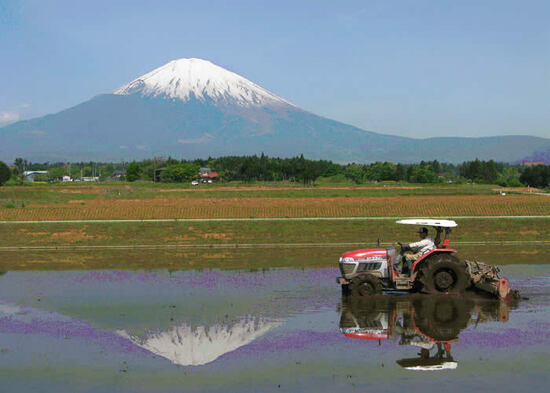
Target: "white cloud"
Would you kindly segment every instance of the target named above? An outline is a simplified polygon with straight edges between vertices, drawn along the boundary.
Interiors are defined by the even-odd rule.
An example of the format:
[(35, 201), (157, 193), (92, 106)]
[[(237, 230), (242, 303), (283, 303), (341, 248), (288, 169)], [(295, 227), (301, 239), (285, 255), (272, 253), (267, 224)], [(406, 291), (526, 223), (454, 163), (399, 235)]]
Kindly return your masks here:
[(202, 143), (206, 143), (210, 141), (210, 140), (214, 138), (211, 134), (207, 133), (205, 133), (202, 137), (198, 138), (190, 139), (178, 139), (177, 142), (181, 144), (189, 144)]
[(6, 125), (17, 121), (21, 118), (20, 117), (19, 113), (2, 111), (1, 113), (0, 111), (0, 125)]
[(142, 145), (136, 145), (136, 148), (139, 150), (145, 150), (146, 148), (146, 146)]

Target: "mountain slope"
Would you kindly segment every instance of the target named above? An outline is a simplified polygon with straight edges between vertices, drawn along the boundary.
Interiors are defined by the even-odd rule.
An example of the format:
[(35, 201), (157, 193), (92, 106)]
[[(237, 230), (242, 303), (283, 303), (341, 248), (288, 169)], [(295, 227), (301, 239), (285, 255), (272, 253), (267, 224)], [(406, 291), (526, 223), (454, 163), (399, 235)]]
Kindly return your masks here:
[(15, 123), (0, 129), (0, 159), (10, 161), (19, 156), (35, 161), (104, 160), (137, 159), (161, 155), (187, 158), (264, 153), (275, 156), (289, 156), (303, 154), (311, 158), (329, 159), (341, 162), (368, 162), (382, 160), (401, 162), (413, 162), (436, 159), (447, 162), (457, 162), (478, 158), (514, 162), (550, 144), (548, 139), (525, 136), (513, 136), (482, 138), (431, 138), (422, 140), (374, 133), (309, 113), (238, 75), (206, 61), (198, 59), (181, 59), (169, 63), (138, 78), (109, 94), (99, 95), (83, 103), (53, 115)]

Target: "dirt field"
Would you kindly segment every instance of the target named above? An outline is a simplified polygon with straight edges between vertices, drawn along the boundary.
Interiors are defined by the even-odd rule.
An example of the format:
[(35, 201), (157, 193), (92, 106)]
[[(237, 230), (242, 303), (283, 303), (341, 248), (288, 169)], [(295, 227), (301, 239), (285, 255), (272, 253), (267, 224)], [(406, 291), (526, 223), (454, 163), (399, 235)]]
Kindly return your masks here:
[(550, 198), (541, 196), (517, 195), (500, 196), (496, 195), (462, 195), (460, 196), (413, 196), (391, 197), (347, 197), (325, 198), (167, 198), (141, 199), (106, 199), (102, 198), (68, 200), (61, 203), (31, 203), (20, 208), (0, 209), (0, 221), (64, 220), (79, 219), (162, 219), (195, 218), (304, 217), (404, 217), (425, 216), (429, 217), (470, 216), (497, 216), (506, 215), (531, 216), (550, 215)]

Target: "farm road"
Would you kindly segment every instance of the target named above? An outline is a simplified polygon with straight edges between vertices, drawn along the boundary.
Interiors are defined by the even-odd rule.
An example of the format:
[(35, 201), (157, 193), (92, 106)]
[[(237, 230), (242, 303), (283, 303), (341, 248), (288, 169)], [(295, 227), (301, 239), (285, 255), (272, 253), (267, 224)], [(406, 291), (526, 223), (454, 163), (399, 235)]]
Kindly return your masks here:
[[(247, 243), (230, 243), (218, 244), (214, 243), (206, 244), (144, 244), (122, 245), (93, 245), (71, 246), (10, 246), (0, 247), (0, 252), (5, 251), (40, 251), (57, 250), (61, 251), (66, 250), (102, 250), (111, 249), (115, 250), (120, 249), (182, 249), (186, 248), (195, 249), (230, 249), (285, 248), (320, 248), (343, 247), (359, 247), (375, 246), (376, 244), (372, 243), (348, 242), (344, 243), (338, 242), (333, 243)], [(536, 245), (541, 246), (550, 245), (550, 240), (542, 240), (540, 241), (456, 241), (452, 244), (463, 245), (501, 245), (505, 246), (524, 245)], [(381, 242), (379, 246), (392, 246), (394, 243)]]
[[(353, 220), (357, 221), (382, 220), (397, 220), (411, 218), (419, 218), (417, 217), (298, 217), (278, 218), (202, 218), (166, 219), (126, 219), (104, 220), (48, 220), (26, 221), (0, 221), (0, 224), (53, 224), (58, 223), (62, 224), (71, 223), (130, 223), (157, 222), (161, 223), (166, 222), (227, 222), (250, 221), (340, 221)], [(471, 219), (478, 220), (489, 219), (550, 219), (550, 215), (543, 215), (541, 216), (459, 216), (429, 217), (433, 219), (458, 219), (462, 220)]]

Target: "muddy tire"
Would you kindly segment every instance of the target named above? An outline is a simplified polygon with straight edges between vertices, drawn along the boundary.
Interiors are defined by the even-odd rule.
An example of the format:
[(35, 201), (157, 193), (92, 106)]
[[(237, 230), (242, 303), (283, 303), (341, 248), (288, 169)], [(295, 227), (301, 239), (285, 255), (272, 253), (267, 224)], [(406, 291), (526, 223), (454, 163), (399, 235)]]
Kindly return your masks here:
[(349, 289), (352, 297), (365, 297), (377, 295), (382, 293), (382, 285), (379, 278), (371, 274), (362, 274), (352, 279)]
[(342, 286), (341, 284), (342, 296), (346, 297), (351, 295), (350, 291), (351, 293), (350, 289), (350, 285), (348, 284), (343, 284)]
[(425, 261), (419, 270), (415, 283), (415, 288), (419, 291), (430, 294), (462, 294), (469, 285), (469, 279), (466, 270), (466, 264), (450, 254), (440, 254), (432, 257)]

